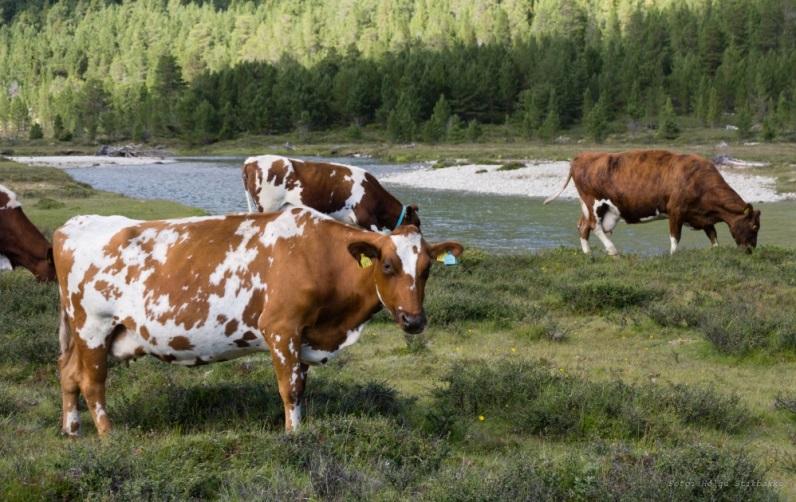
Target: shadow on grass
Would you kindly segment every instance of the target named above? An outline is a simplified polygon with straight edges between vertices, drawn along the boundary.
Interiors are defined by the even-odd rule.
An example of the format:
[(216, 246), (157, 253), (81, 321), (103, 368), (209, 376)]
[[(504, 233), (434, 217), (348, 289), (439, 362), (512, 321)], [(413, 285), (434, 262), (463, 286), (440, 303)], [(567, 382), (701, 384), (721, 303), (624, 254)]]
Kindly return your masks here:
[[(238, 428), (255, 425), (281, 430), (284, 418), (282, 402), (274, 378), (268, 381), (239, 384), (220, 384), (205, 386), (169, 386), (161, 390), (150, 387), (133, 394), (125, 395), (110, 403), (109, 412), (115, 424), (147, 430), (170, 430), (176, 428), (180, 430), (193, 431)], [(335, 416), (378, 416), (389, 417), (402, 421), (405, 413), (412, 401), (398, 397), (396, 391), (381, 382), (349, 383), (320, 378), (309, 382), (304, 398), (304, 416), (309, 420)]]

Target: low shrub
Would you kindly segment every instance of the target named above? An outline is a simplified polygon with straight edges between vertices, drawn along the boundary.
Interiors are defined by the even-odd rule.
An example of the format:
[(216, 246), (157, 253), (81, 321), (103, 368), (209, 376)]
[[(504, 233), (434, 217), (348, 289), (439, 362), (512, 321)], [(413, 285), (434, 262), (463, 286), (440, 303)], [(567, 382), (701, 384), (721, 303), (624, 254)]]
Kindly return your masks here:
[(38, 200), (34, 206), (35, 208), (45, 210), (58, 209), (62, 208), (66, 206), (63, 202), (58, 201), (45, 197)]
[(55, 284), (41, 284), (36, 282), (27, 270), (19, 270), (12, 273), (0, 273), (0, 343), (4, 349), (0, 353), (0, 362), (11, 361), (20, 361), (36, 363), (52, 363), (56, 361), (59, 351), (57, 331), (58, 325), (57, 316), (58, 292)]
[(777, 493), (765, 479), (763, 471), (743, 452), (698, 444), (680, 448), (666, 448), (651, 452), (635, 451), (623, 445), (612, 446), (605, 454), (572, 455), (558, 459), (540, 458), (524, 453), (502, 457), (497, 466), (485, 469), (481, 466), (462, 464), (441, 472), (430, 486), (423, 499), (438, 501), (503, 500), (656, 500), (667, 501), (728, 500), (761, 501), (778, 500)]
[(501, 165), (496, 171), (510, 171), (519, 169), (527, 167), (525, 163), (517, 161), (511, 161), (513, 162), (508, 162)]
[(516, 432), (571, 438), (610, 438), (617, 439), (673, 436), (683, 423), (734, 433), (751, 423), (754, 419), (735, 396), (724, 396), (709, 388), (694, 388), (682, 385), (657, 386), (652, 384), (630, 385), (619, 381), (589, 382), (538, 363), (522, 361), (487, 364), (471, 361), (454, 365), (443, 380), (446, 386), (436, 391), (436, 414), (446, 418), (432, 417), (431, 421), (439, 432), (449, 432), (461, 427), (466, 428), (480, 416), (503, 424)]
[(622, 283), (614, 280), (600, 279), (592, 279), (579, 282), (575, 282), (559, 284), (556, 288), (563, 301), (571, 310), (581, 313), (598, 313), (613, 310), (619, 310), (644, 305), (661, 296), (661, 292), (657, 290), (639, 286), (631, 283)]

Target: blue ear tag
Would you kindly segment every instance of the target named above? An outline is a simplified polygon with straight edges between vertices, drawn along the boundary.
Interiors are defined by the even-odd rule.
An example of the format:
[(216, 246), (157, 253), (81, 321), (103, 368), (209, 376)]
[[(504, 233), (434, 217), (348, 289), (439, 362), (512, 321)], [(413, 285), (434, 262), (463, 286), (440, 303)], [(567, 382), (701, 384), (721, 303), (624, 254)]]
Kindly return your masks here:
[(457, 260), (455, 256), (450, 252), (447, 252), (444, 256), (443, 261), (444, 265), (449, 266), (455, 265), (457, 264)]

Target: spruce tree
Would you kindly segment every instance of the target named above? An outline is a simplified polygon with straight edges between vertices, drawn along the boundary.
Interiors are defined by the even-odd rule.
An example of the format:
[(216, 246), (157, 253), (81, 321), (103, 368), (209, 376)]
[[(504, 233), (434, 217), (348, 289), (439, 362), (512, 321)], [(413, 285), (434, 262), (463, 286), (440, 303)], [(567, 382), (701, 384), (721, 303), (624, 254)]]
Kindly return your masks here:
[(658, 136), (663, 139), (671, 140), (677, 138), (680, 132), (680, 128), (677, 122), (671, 98), (667, 97), (666, 101), (663, 108), (659, 114), (658, 131)]
[(388, 134), (391, 140), (395, 142), (403, 142), (410, 141), (414, 138), (415, 132), (415, 123), (412, 111), (413, 107), (411, 98), (409, 94), (404, 91), (399, 97), (395, 107), (388, 115), (387, 124)]
[(44, 134), (41, 126), (38, 122), (34, 122), (31, 126), (29, 132), (29, 139), (34, 140), (43, 138)]
[(560, 128), (560, 118), (558, 108), (558, 104), (555, 91), (552, 91), (548, 102), (548, 111), (540, 130), (540, 135), (543, 139), (552, 140)]
[(473, 119), (468, 123), (466, 131), (466, 136), (467, 140), (471, 142), (475, 142), (480, 139), (483, 133), (482, 127), (477, 120)]
[(751, 135), (752, 121), (753, 121), (751, 113), (747, 104), (744, 104), (737, 112), (737, 117), (736, 122), (738, 139), (748, 139)]
[(589, 135), (595, 142), (600, 143), (605, 140), (608, 128), (607, 114), (605, 108), (606, 108), (604, 99), (601, 97), (593, 107), (585, 118), (586, 129)]
[(721, 112), (717, 89), (713, 86), (710, 86), (707, 103), (706, 114), (706, 121), (708, 126), (713, 127), (718, 126)]
[(441, 95), (435, 105), (432, 114), (430, 118), (424, 127), (424, 140), (430, 142), (436, 142), (444, 139), (447, 135), (448, 124), (451, 114), (451, 110), (450, 106), (446, 100), (444, 95)]

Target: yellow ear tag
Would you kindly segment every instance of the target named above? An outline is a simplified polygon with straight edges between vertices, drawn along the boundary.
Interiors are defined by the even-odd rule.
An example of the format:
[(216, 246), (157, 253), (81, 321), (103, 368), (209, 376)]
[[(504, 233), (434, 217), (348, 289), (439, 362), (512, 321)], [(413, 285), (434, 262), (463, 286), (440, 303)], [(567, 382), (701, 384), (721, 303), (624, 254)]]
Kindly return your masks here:
[(363, 254), (362, 254), (360, 258), (360, 264), (361, 268), (366, 268), (371, 267), (372, 263), (371, 259), (367, 256)]

